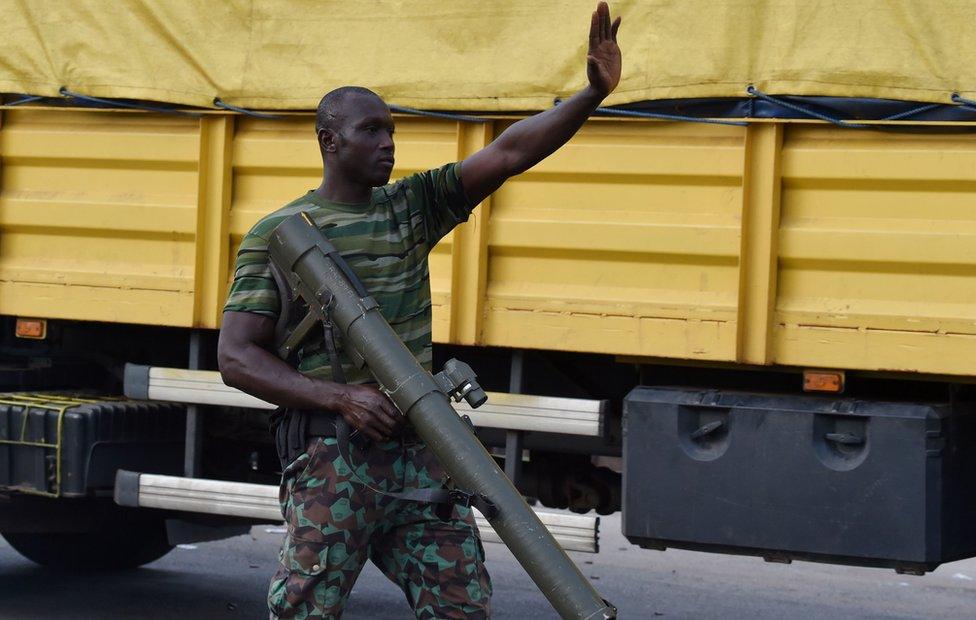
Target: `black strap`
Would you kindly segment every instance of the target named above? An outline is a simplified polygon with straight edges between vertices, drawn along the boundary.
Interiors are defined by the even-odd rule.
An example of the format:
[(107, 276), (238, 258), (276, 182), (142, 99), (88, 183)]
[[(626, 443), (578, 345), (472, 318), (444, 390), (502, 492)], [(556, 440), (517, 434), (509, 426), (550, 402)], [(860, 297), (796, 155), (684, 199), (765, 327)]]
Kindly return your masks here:
[(279, 312), (275, 327), (275, 341), (276, 347), (280, 347), (287, 338), (287, 331), (288, 325), (291, 319), (292, 307), (293, 302), (290, 288), (287, 283), (286, 279), (278, 267), (274, 262), (269, 260), (269, 267), (279, 293)]
[(337, 383), (347, 383), (338, 353), (335, 337), (334, 326), (329, 318), (325, 318), (322, 322), (323, 324), (324, 340), (332, 371), (332, 380)]
[(337, 250), (333, 250), (326, 253), (340, 269), (353, 286), (357, 294), (361, 298), (365, 298), (370, 296), (362, 281)]

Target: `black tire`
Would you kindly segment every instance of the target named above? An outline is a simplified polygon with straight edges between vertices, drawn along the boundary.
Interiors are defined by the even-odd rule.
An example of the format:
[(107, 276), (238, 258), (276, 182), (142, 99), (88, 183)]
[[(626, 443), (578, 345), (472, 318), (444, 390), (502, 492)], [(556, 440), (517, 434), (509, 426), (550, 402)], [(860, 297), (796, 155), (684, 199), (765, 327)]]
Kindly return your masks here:
[(135, 518), (113, 523), (113, 527), (93, 532), (13, 533), (2, 534), (12, 548), (31, 561), (46, 567), (73, 570), (117, 570), (137, 567), (159, 559), (174, 548), (167, 540), (165, 522), (159, 518)]

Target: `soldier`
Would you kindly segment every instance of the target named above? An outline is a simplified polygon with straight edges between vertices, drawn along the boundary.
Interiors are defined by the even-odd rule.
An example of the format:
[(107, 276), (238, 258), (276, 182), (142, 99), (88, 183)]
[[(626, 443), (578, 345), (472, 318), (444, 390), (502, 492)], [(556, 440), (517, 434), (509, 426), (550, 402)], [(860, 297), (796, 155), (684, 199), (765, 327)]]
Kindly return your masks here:
[[(381, 307), (382, 314), (425, 368), (431, 366), (431, 308), (427, 257), (432, 247), (507, 179), (530, 168), (568, 141), (619, 82), (622, 58), (615, 39), (621, 18), (612, 21), (607, 4), (602, 1), (592, 15), (586, 69), (589, 83), (583, 90), (549, 110), (515, 123), (490, 144), (469, 158), (389, 183), (394, 163), (394, 121), (386, 104), (373, 92), (361, 87), (342, 87), (323, 96), (316, 115), (316, 132), (325, 170), (321, 186), (260, 220), (243, 239), (237, 258), (235, 277), (225, 306), (218, 350), (219, 365), (225, 383), (284, 408), (285, 416), (279, 426), (279, 450), (286, 450), (296, 416), (311, 414), (310, 429), (283, 472), (280, 499), (288, 530), (268, 596), (272, 617), (338, 617), (365, 561), (370, 558), (403, 591), (418, 618), (488, 618), (491, 586), (471, 509), (455, 505), (447, 512), (435, 505), (392, 498), (383, 492), (444, 487), (443, 469), (368, 373), (356, 368), (338, 347), (344, 382), (337, 382), (322, 338), (310, 338), (299, 348), (297, 369), (274, 356), (276, 327), (282, 305), (268, 259), (268, 235), (285, 217), (304, 210), (344, 256)], [(359, 437), (340, 447), (329, 420), (339, 414)]]

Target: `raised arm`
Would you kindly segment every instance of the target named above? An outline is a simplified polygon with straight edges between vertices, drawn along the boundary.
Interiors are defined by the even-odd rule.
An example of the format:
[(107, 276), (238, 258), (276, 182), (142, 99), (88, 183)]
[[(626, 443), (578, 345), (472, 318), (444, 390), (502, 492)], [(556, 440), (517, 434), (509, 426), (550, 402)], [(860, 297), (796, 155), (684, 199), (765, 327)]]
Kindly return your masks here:
[(505, 180), (530, 168), (567, 142), (618, 83), (621, 75), (621, 54), (617, 42), (617, 33), (621, 20), (619, 16), (612, 22), (607, 2), (600, 2), (591, 19), (587, 60), (588, 86), (554, 108), (515, 123), (490, 144), (461, 163), (461, 179), (467, 197), (472, 204), (478, 203), (497, 189)]

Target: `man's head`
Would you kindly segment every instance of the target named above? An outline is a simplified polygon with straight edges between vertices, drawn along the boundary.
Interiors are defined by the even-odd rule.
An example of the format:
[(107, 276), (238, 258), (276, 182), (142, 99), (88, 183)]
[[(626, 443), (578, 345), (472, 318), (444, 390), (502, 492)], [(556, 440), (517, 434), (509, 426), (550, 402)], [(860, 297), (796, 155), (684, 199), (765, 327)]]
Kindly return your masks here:
[(380, 186), (388, 183), (394, 162), (393, 121), (389, 108), (377, 94), (363, 87), (347, 86), (332, 90), (323, 97), (319, 104), (316, 117), (316, 131), (324, 165), (329, 175), (334, 175), (350, 183), (372, 187)]

